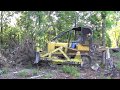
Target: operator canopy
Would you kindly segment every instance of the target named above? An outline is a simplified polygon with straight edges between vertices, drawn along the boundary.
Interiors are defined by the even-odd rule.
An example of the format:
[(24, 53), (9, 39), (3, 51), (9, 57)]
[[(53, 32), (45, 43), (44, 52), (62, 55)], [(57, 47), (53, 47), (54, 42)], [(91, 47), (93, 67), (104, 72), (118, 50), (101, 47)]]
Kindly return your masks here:
[(77, 27), (72, 29), (73, 30), (77, 31), (81, 31), (81, 32), (83, 35), (92, 34), (92, 30), (90, 28), (84, 27)]
[(90, 28), (86, 27), (77, 27), (73, 28), (70, 30), (65, 31), (59, 34), (55, 37), (54, 36), (53, 41), (58, 38), (59, 38), (69, 32), (73, 31), (74, 30), (78, 32), (81, 32), (82, 36), (85, 37), (88, 35), (92, 35), (92, 30)]

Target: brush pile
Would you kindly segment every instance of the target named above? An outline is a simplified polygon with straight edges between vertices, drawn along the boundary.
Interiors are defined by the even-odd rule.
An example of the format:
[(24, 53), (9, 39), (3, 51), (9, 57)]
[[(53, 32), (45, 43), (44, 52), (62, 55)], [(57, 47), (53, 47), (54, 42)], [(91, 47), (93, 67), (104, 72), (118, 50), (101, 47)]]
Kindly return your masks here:
[(25, 38), (23, 42), (21, 46), (20, 44), (19, 47), (15, 48), (14, 52), (13, 50), (11, 57), (12, 55), (11, 60), (12, 61), (14, 62), (14, 64), (19, 65), (26, 65), (30, 63), (32, 64), (35, 58), (35, 53), (34, 44), (32, 40), (33, 39), (27, 38), (26, 39)]
[(8, 65), (7, 60), (0, 52), (0, 68), (5, 67), (9, 66)]
[(32, 64), (35, 59), (35, 52), (34, 45), (35, 45), (32, 39), (30, 38), (25, 38), (23, 42), (15, 47), (14, 46), (14, 50), (13, 48), (12, 51), (8, 49), (7, 50), (3, 50), (2, 56), (0, 53), (0, 66), (3, 67), (1, 66), (6, 66), (8, 63), (10, 67), (11, 66), (16, 66), (20, 65), (18, 66), (25, 65), (23, 66), (27, 65)]

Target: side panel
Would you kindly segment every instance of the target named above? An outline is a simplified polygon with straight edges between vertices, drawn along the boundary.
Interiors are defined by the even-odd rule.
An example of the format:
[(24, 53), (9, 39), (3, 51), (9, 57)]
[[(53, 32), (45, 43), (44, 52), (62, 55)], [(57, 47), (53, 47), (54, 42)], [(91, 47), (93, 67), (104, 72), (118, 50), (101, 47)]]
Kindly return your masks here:
[(68, 45), (68, 43), (59, 43), (53, 42), (49, 42), (48, 45), (48, 52), (50, 52), (59, 47), (67, 47)]
[(48, 45), (48, 53), (54, 50), (55, 48), (55, 42), (49, 42)]
[(89, 50), (89, 46), (85, 45), (78, 44), (77, 46), (77, 50), (84, 51), (88, 52)]

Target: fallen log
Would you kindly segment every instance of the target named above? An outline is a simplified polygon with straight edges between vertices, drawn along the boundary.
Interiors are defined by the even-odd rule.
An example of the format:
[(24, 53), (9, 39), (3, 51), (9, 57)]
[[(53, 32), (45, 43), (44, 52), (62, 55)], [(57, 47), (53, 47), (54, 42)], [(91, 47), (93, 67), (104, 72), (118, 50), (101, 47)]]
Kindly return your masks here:
[(110, 50), (112, 50), (114, 52), (120, 52), (120, 48), (110, 48)]

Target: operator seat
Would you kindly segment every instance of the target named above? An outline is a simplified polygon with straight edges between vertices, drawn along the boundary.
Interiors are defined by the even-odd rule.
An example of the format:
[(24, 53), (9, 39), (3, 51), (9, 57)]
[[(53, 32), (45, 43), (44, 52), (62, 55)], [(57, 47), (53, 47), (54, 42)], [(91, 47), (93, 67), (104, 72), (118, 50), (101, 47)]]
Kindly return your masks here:
[(71, 47), (72, 48), (76, 48), (76, 47), (78, 43), (85, 44), (85, 42), (87, 39), (88, 34), (92, 34), (92, 30), (90, 28), (84, 27), (79, 27), (71, 29), (73, 30), (80, 31), (81, 32), (81, 36), (79, 36), (77, 40), (72, 42)]

